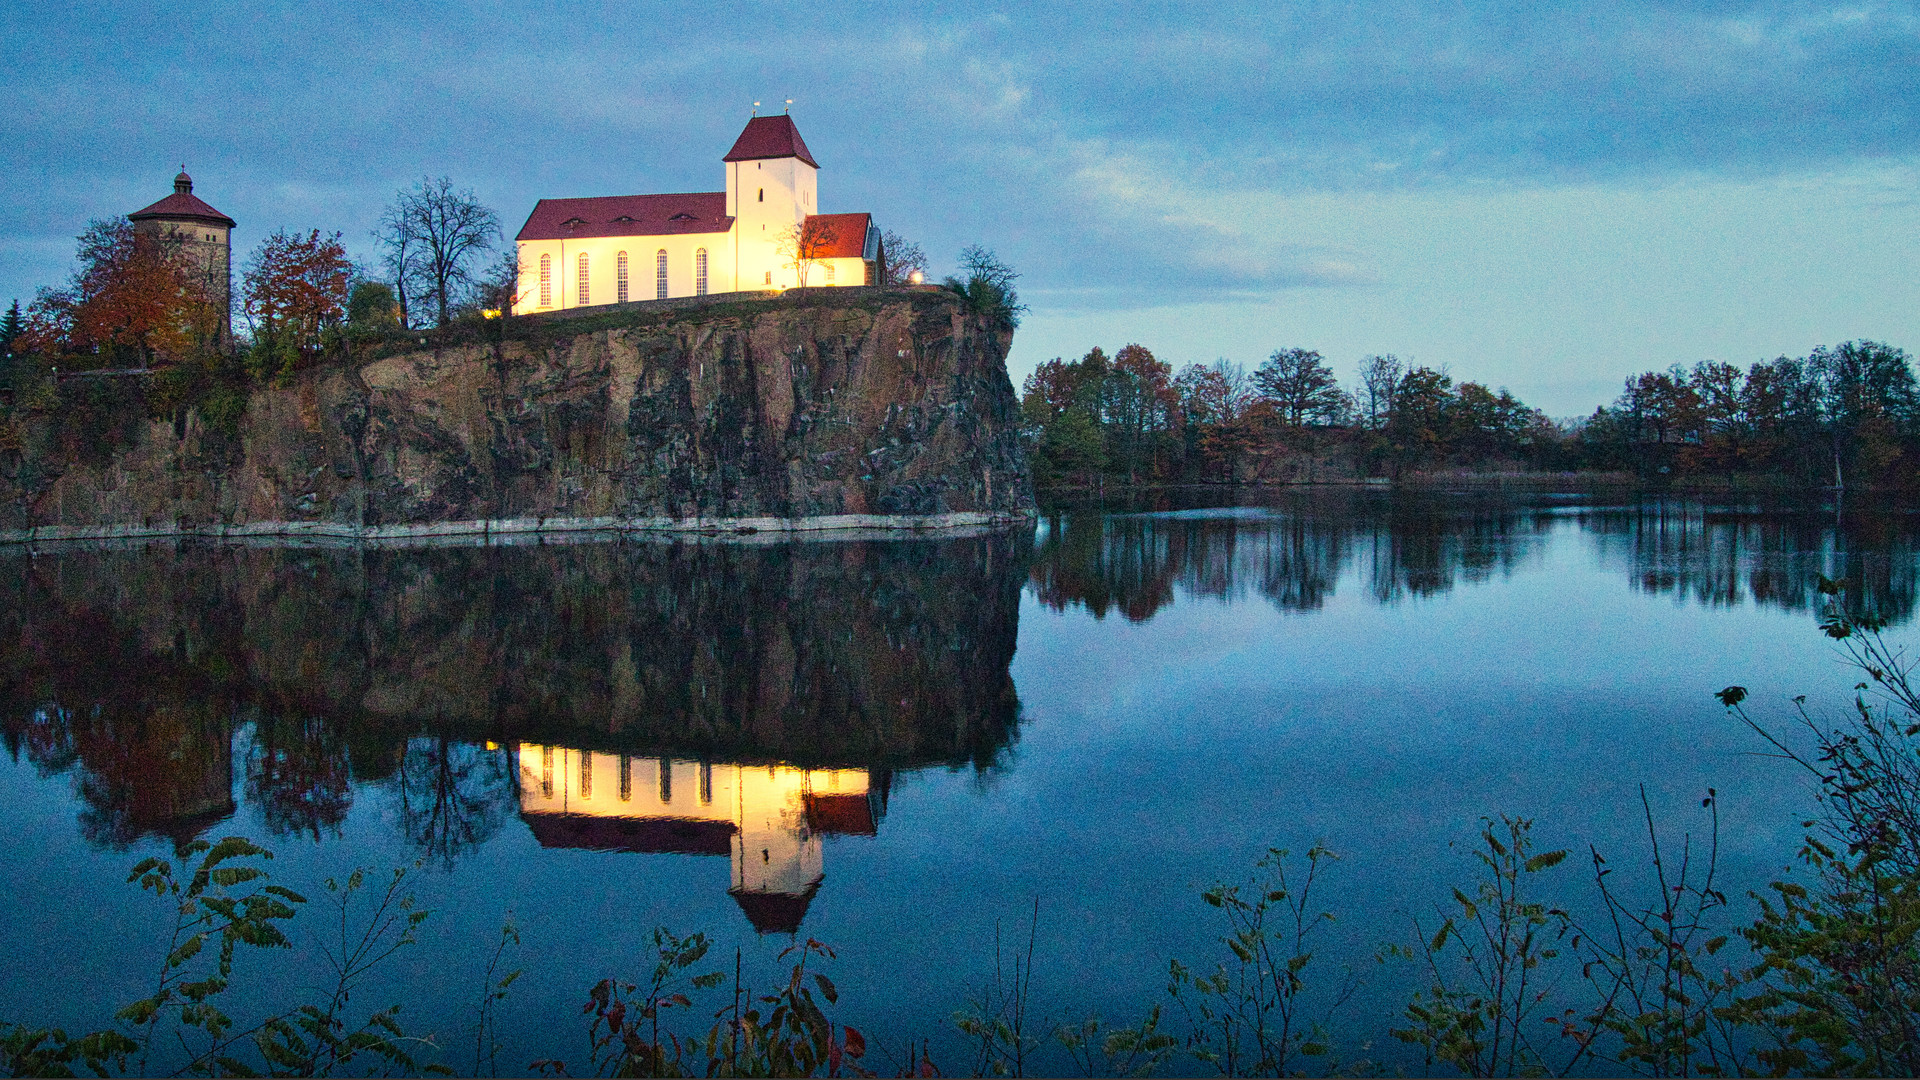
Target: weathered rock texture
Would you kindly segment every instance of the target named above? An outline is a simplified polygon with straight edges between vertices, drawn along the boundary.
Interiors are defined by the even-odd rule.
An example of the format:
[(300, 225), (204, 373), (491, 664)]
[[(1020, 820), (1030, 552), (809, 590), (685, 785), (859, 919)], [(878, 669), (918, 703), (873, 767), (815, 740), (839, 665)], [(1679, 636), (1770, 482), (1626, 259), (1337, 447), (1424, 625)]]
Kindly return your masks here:
[[(493, 340), (424, 349), (351, 365), (317, 369), (251, 393), (236, 439), (210, 428), (198, 411), (143, 408), (110, 455), (60, 436), (57, 408), (12, 408), (10, 447), (0, 448), (0, 536), (9, 539), (178, 533), (379, 535), (599, 528), (918, 526), (991, 521), (1031, 512), (1031, 485), (1017, 434), (1017, 402), (1003, 362), (1011, 339), (947, 294), (871, 289), (842, 289), (677, 310), (637, 310), (508, 326)], [(94, 380), (107, 395), (153, 395), (139, 377)]]

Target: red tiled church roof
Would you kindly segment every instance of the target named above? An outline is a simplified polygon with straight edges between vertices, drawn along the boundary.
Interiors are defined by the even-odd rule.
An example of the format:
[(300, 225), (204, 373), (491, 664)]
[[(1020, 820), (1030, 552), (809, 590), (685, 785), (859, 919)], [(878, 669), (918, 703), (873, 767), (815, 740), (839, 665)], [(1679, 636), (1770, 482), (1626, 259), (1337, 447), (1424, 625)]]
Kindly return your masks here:
[(662, 853), (729, 856), (735, 828), (731, 822), (688, 818), (625, 818), (535, 811), (521, 813), (540, 847), (636, 853)]
[(807, 221), (831, 228), (834, 237), (818, 257), (823, 258), (864, 258), (867, 234), (871, 226), (871, 215), (867, 213), (810, 214)]
[(790, 157), (796, 157), (817, 169), (819, 165), (815, 162), (790, 117), (784, 114), (776, 116), (752, 117), (723, 161), (730, 162)]
[(133, 221), (152, 219), (171, 220), (193, 220), (217, 223), (229, 228), (235, 227), (235, 221), (192, 194), (192, 182), (186, 173), (182, 172), (175, 177), (174, 193), (151, 205), (128, 216)]
[(728, 232), (734, 220), (725, 214), (725, 192), (617, 196), (590, 198), (541, 199), (516, 237), (520, 241), (593, 237), (642, 236)]

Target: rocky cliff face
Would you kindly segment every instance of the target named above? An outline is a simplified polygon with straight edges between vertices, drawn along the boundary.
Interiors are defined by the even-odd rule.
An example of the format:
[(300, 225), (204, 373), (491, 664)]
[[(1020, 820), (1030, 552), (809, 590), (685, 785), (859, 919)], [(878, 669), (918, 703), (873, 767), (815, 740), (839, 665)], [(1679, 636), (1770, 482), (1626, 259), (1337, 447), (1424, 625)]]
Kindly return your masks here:
[(142, 377), (68, 379), (53, 399), (74, 397), (74, 383), (133, 417), (108, 455), (60, 432), (58, 407), (11, 405), (9, 445), (0, 446), (0, 535), (9, 538), (187, 533), (381, 535), (573, 528), (787, 528), (964, 523), (1010, 518), (1032, 510), (1031, 483), (1017, 437), (1017, 402), (1003, 362), (1011, 339), (943, 293), (841, 288), (668, 310), (635, 307), (581, 318), (515, 322), (486, 339), (309, 371), (251, 393), (235, 434), (223, 434), (194, 408), (168, 412), (143, 402), (155, 392)]

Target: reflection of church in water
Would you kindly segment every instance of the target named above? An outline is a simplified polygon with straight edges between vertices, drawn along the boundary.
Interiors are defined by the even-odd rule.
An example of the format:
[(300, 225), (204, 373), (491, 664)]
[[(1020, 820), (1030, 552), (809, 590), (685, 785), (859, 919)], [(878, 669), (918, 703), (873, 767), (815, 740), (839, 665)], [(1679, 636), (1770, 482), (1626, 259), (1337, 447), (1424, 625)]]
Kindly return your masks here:
[(875, 836), (886, 806), (886, 773), (871, 779), (866, 769), (801, 769), (783, 765), (724, 764), (615, 754), (523, 743), (514, 748), (520, 813), (542, 847), (621, 852), (727, 856), (731, 859), (730, 893), (759, 933), (795, 933), (824, 878), (821, 837), (835, 835)]

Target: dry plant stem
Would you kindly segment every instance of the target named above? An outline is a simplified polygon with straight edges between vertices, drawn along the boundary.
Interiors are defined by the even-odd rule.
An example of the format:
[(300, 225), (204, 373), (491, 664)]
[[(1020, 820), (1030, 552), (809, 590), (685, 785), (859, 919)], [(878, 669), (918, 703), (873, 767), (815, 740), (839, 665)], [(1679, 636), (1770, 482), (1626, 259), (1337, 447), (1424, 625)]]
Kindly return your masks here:
[(1595, 884), (1605, 908), (1607, 922), (1598, 933), (1576, 927), (1573, 947), (1583, 960), (1582, 973), (1595, 990), (1595, 1003), (1577, 1020), (1570, 1009), (1562, 1019), (1562, 1034), (1573, 1040), (1582, 1055), (1601, 1057), (1601, 1039), (1611, 1036), (1619, 1045), (1608, 1061), (1656, 1076), (1726, 1075), (1746, 1071), (1751, 1061), (1741, 1053), (1731, 1006), (1745, 977), (1728, 966), (1717, 977), (1702, 966), (1728, 943), (1729, 935), (1714, 932), (1711, 917), (1727, 907), (1727, 898), (1714, 887), (1718, 856), (1718, 798), (1711, 788), (1702, 803), (1711, 815), (1704, 874), (1697, 881), (1691, 834), (1685, 836), (1678, 864), (1671, 863), (1663, 848), (1644, 786), (1640, 795), (1659, 897), (1652, 905), (1632, 907), (1619, 896), (1608, 879), (1614, 873), (1597, 850), (1591, 850)]
[(1012, 958), (1012, 973), (1009, 981), (999, 921), (995, 921), (994, 973), (992, 981), (972, 995), (968, 1009), (955, 1015), (954, 1024), (976, 1043), (974, 1072), (978, 1075), (1025, 1075), (1027, 1055), (1040, 1041), (1029, 1034), (1029, 1002), (1033, 971), (1033, 956), (1037, 942), (1039, 899), (1035, 897), (1030, 919), (1029, 939), (1024, 957), (1017, 954)]
[(507, 997), (510, 986), (524, 973), (521, 968), (495, 979), (508, 944), (519, 945), (519, 937), (510, 911), (501, 929), (501, 936), (491, 957), (483, 981), (483, 991), (475, 1033), (474, 1076), (497, 1075), (499, 1047), (495, 1022), (496, 1005)]

